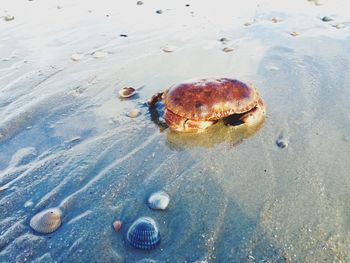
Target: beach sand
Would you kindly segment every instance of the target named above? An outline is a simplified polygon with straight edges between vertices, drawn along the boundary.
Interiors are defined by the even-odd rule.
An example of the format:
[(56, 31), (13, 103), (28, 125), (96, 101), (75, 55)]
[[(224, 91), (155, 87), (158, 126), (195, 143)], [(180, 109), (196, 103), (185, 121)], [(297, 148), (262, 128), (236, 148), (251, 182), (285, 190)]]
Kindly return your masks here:
[[(350, 145), (350, 18), (346, 1), (243, 1), (210, 1), (144, 1), (143, 5), (137, 5), (135, 1), (68, 1), (22, 1), (2, 0), (0, 23), (0, 262), (350, 262)], [(263, 125), (254, 133), (218, 125), (206, 133), (198, 135), (184, 135), (160, 129), (152, 121), (145, 102), (155, 93), (186, 80), (200, 77), (229, 77), (255, 84), (267, 105), (267, 116)], [(128, 228), (139, 216), (149, 216), (157, 220), (162, 240), (160, 246), (150, 251), (135, 250), (125, 241)], [(61, 228), (48, 235), (37, 234), (29, 226), (29, 221), (37, 213), (49, 207), (59, 207), (63, 212)], [(166, 211), (153, 211), (146, 206), (149, 194), (162, 189), (170, 195), (170, 205)], [(119, 99), (118, 90), (126, 86), (137, 88), (138, 94), (126, 100)], [(118, 219), (124, 222), (119, 233), (113, 230), (112, 223)], [(142, 114), (130, 119), (125, 113), (138, 108)], [(275, 144), (279, 138), (289, 146), (282, 149)], [(326, 15), (333, 21), (325, 22), (320, 19)]]

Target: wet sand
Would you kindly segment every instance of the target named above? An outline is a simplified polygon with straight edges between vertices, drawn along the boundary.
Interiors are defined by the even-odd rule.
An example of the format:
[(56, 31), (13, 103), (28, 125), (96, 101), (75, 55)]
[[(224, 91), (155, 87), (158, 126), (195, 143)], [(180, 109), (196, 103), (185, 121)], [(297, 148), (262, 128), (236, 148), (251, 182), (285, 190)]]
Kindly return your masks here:
[[(290, 1), (291, 3), (247, 1), (246, 6), (225, 1), (206, 3), (202, 1), (146, 1), (138, 6), (135, 1), (24, 1), (4, 0), (0, 16), (0, 262), (350, 262), (350, 179), (349, 175), (350, 133), (350, 18), (346, 11), (346, 1)], [(152, 95), (176, 83), (196, 77), (233, 77), (251, 83), (258, 88), (267, 105), (267, 117), (262, 127), (253, 133), (238, 129), (229, 131), (220, 124), (201, 136), (182, 135), (159, 129), (152, 121), (145, 103)], [(161, 246), (149, 252), (132, 248), (126, 241), (127, 228), (140, 216), (149, 216), (157, 220), (162, 238)], [(51, 234), (42, 236), (30, 229), (29, 222), (33, 215), (49, 207), (58, 207), (63, 211), (62, 226)], [(166, 211), (151, 211), (146, 204), (147, 196), (162, 189), (169, 193), (171, 200)], [(120, 100), (118, 92), (124, 85), (138, 88), (138, 95), (126, 100)], [(117, 219), (124, 221), (120, 232), (115, 232), (111, 224)], [(125, 113), (136, 108), (142, 112), (137, 118), (129, 118)], [(279, 138), (289, 145), (282, 149), (275, 144)], [(326, 15), (333, 21), (325, 22), (320, 19)], [(12, 21), (4, 21), (7, 15), (15, 16)], [(282, 18), (276, 23), (271, 20), (275, 17)]]

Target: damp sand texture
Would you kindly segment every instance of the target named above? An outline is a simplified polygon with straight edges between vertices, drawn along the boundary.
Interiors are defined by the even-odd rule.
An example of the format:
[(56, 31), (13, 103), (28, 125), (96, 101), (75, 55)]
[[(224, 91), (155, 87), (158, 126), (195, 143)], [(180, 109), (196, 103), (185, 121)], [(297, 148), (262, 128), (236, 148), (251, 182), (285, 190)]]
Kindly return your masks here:
[[(226, 0), (210, 2), (196, 0), (186, 1), (116, 1), (109, 0), (93, 1), (35, 1), (2, 0), (0, 19), (0, 262), (350, 262), (350, 248), (350, 144), (350, 19), (346, 0), (247, 1), (243, 4)], [(182, 81), (200, 77), (229, 77), (252, 83), (257, 87), (267, 105), (267, 118), (262, 127), (252, 135), (238, 129), (233, 135), (219, 124), (210, 133), (198, 136), (174, 134), (155, 126), (144, 103), (154, 94)], [(153, 250), (145, 251), (133, 248), (125, 238), (132, 223), (140, 217), (150, 217), (156, 221), (161, 237), (161, 243)], [(58, 207), (62, 213), (60, 227), (50, 234), (41, 234), (30, 228), (31, 218), (43, 210)], [(147, 205), (147, 197), (161, 189), (170, 195), (169, 206), (163, 211), (151, 210)], [(134, 87), (138, 93), (126, 99), (120, 98), (118, 91), (124, 87)], [(117, 233), (111, 225), (117, 220), (122, 221), (121, 227)], [(127, 113), (137, 111), (132, 119)]]

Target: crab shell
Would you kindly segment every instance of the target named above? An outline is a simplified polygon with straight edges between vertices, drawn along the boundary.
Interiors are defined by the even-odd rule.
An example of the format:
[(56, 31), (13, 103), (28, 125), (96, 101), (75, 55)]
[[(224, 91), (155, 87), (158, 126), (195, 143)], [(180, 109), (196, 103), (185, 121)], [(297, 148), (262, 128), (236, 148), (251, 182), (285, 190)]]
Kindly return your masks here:
[(214, 79), (204, 79), (180, 84), (173, 86), (164, 92), (162, 97), (165, 107), (164, 119), (168, 125), (172, 130), (183, 132), (201, 132), (219, 120), (231, 116), (236, 116), (239, 124), (245, 124), (248, 126), (253, 126), (261, 121), (265, 115), (265, 105), (256, 89), (244, 83), (237, 80), (226, 78), (218, 78)]

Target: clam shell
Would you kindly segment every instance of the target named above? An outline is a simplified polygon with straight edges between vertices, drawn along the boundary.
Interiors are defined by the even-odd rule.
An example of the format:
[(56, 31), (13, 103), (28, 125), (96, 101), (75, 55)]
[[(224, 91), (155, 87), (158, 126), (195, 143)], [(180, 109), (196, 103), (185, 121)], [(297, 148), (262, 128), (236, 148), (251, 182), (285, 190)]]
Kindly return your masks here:
[(60, 227), (61, 223), (61, 217), (62, 213), (60, 209), (56, 208), (52, 208), (45, 210), (38, 213), (38, 214), (34, 215), (30, 221), (30, 225), (32, 229), (40, 233), (45, 234), (51, 233), (53, 232)]
[(136, 90), (134, 88), (130, 87), (125, 87), (120, 90), (119, 91), (119, 95), (124, 98), (127, 98), (133, 96), (136, 92)]
[(140, 114), (140, 110), (136, 109), (132, 109), (134, 110), (130, 110), (129, 113), (128, 111), (126, 115), (131, 118), (135, 118), (139, 116)]
[(226, 47), (222, 49), (222, 51), (228, 53), (228, 52), (232, 52), (234, 49), (230, 47)]
[(127, 240), (133, 247), (146, 250), (150, 250), (156, 248), (160, 243), (161, 239), (159, 231), (156, 222), (152, 218), (148, 217), (141, 217), (134, 222), (130, 227), (127, 233)]
[(166, 192), (162, 191), (161, 191), (153, 193), (148, 199), (147, 202), (148, 207), (154, 210), (164, 210), (167, 208), (170, 201), (170, 197), (169, 196)]

